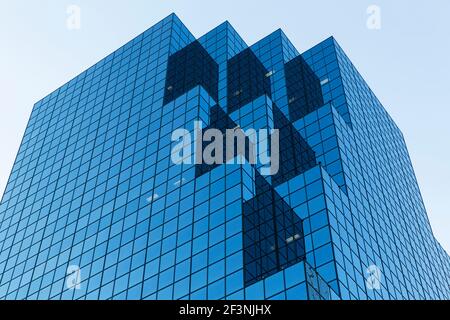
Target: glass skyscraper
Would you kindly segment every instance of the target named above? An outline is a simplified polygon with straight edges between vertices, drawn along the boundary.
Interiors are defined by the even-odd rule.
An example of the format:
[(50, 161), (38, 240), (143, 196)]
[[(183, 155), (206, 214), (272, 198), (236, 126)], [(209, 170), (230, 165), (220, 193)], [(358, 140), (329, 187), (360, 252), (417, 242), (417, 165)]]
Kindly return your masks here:
[[(172, 14), (37, 103), (34, 107), (0, 206), (0, 299), (378, 299), (450, 299), (450, 259), (433, 235), (402, 134), (335, 40), (330, 37), (301, 55), (280, 29), (249, 47), (227, 21), (199, 39), (195, 38), (176, 16)], [(280, 168), (273, 176), (262, 175), (260, 166), (245, 161), (241, 164), (176, 164), (171, 161), (172, 133), (179, 128), (193, 129), (193, 121), (202, 121), (208, 129), (278, 129)]]

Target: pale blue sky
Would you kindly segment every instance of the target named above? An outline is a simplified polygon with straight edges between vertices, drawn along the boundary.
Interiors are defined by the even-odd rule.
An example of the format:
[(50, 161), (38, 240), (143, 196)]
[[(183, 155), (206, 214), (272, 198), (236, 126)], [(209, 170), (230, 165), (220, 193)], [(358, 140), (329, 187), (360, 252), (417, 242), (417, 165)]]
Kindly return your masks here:
[[(313, 0), (225, 0), (221, 1), (203, 0), (37, 0), (0, 0), (0, 38), (1, 48), (0, 71), (0, 148), (0, 194), (3, 192), (30, 113), (34, 103), (172, 12), (178, 15), (195, 36), (199, 36), (228, 19), (248, 44), (252, 44), (273, 31), (281, 27), (301, 53), (331, 35), (337, 39), (404, 133), (416, 172), (435, 235), (447, 251), (450, 252), (450, 216), (448, 207), (450, 192), (450, 152), (448, 140), (450, 136), (450, 0), (421, 1), (417, 0)], [(69, 31), (66, 27), (66, 9), (71, 3), (81, 7), (81, 30)], [(381, 30), (369, 30), (366, 25), (368, 16), (366, 11), (370, 4), (381, 7)]]

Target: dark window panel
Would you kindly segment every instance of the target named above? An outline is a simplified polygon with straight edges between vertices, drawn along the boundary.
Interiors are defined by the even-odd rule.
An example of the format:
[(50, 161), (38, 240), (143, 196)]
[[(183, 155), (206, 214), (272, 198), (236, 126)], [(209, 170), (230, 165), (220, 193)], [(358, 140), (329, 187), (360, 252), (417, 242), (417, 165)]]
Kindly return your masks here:
[(245, 285), (248, 286), (282, 270), (305, 259), (305, 248), (302, 221), (296, 214), (261, 175), (256, 173), (256, 196), (243, 204), (244, 277)]
[(249, 103), (261, 95), (266, 94), (271, 98), (271, 87), (270, 78), (267, 77), (268, 71), (250, 48), (248, 48), (235, 56), (228, 61), (227, 69), (228, 75), (228, 96), (227, 105), (229, 113), (236, 111), (241, 107)]
[(218, 65), (198, 41), (194, 41), (189, 45), (170, 56), (168, 63), (166, 81), (164, 100), (164, 104), (166, 104), (192, 89), (196, 86), (201, 85), (216, 102), (218, 98), (218, 75), (219, 69)]
[(285, 64), (285, 68), (286, 84), (289, 103), (289, 112), (290, 120), (294, 122), (320, 107), (324, 105), (324, 104), (320, 80), (301, 55)]

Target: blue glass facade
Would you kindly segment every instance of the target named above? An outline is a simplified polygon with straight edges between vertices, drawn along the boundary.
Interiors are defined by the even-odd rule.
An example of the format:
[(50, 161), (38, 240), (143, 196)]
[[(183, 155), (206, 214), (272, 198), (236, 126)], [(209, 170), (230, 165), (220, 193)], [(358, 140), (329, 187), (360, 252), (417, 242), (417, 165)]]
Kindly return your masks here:
[[(197, 40), (175, 15), (171, 15), (37, 103), (34, 107), (0, 206), (0, 299), (450, 299), (450, 259), (433, 235), (402, 134), (335, 40), (331, 37), (300, 55), (280, 29), (249, 48), (227, 21)], [(280, 170), (275, 176), (262, 176), (258, 166), (248, 163), (219, 165), (175, 164), (171, 161), (172, 131), (181, 128), (192, 130), (195, 120), (223, 131), (232, 127), (280, 130)], [(376, 278), (378, 286), (370, 286), (373, 267), (380, 271)], [(70, 286), (71, 270), (77, 270), (77, 286)]]

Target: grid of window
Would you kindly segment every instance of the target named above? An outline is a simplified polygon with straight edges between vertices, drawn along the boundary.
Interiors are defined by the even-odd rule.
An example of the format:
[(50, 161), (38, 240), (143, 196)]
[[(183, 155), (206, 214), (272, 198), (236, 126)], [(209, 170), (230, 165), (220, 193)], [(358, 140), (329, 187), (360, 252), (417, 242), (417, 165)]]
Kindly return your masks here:
[(316, 160), (315, 153), (293, 125), (275, 105), (273, 105), (274, 123), (276, 129), (279, 129), (279, 141), (280, 149), (279, 153), (280, 163), (280, 169), (278, 173), (273, 176), (273, 185), (277, 186), (302, 173), (315, 166), (316, 164)]
[(285, 268), (302, 260), (305, 258), (305, 250), (302, 221), (289, 206), (277, 193), (269, 183), (267, 183), (263, 177), (257, 173), (255, 181), (256, 195), (250, 200), (243, 203), (243, 221), (245, 284), (250, 285), (284, 269)]
[[(321, 79), (326, 79), (323, 85), (324, 96), (329, 96), (334, 107), (338, 112), (333, 111), (343, 176), (335, 180), (348, 195), (350, 203), (350, 224), (344, 224), (333, 238), (343, 245), (342, 249), (335, 250), (343, 258), (336, 264), (343, 282), (340, 287), (342, 298), (365, 299), (430, 299), (447, 297), (449, 280), (446, 275), (448, 268), (442, 260), (449, 260), (446, 253), (442, 258), (442, 251), (432, 234), (405, 144), (401, 133), (380, 103), (333, 38), (330, 38), (305, 53), (304, 57)], [(367, 275), (365, 271), (371, 265), (376, 265), (381, 269), (383, 277), (382, 290), (366, 290), (364, 280)], [(345, 229), (351, 234), (347, 239), (342, 237)]]
[(290, 120), (294, 122), (310, 113), (324, 104), (320, 80), (307, 64), (303, 57), (300, 54), (298, 57), (293, 59), (285, 65), (286, 83), (287, 90), (289, 101), (289, 110)]
[(261, 62), (253, 52), (251, 48), (248, 48), (243, 51), (232, 58), (228, 62), (228, 111), (232, 112), (249, 103), (264, 94), (271, 96), (271, 91), (269, 73)]
[[(172, 14), (37, 103), (34, 107), (0, 205), (0, 299), (433, 299), (450, 297), (450, 258), (433, 236), (402, 134), (335, 40), (331, 37), (300, 55), (280, 29), (249, 48), (227, 21), (197, 40), (176, 16)], [(276, 129), (280, 130), (280, 172), (272, 177), (261, 177), (261, 164), (236, 164), (201, 166), (192, 163), (174, 164), (171, 160), (172, 132), (178, 128), (194, 131), (194, 121), (201, 121), (209, 128)], [(366, 282), (371, 265), (381, 270), (380, 290), (370, 290)], [(80, 271), (79, 288), (70, 287), (68, 278), (73, 267)]]
[[(201, 131), (203, 136), (208, 130), (220, 130), (222, 141), (216, 141), (217, 137), (211, 137), (211, 139), (204, 140), (202, 144), (202, 154), (207, 153), (214, 161), (214, 163), (207, 163), (203, 161), (196, 166), (196, 176), (198, 177), (218, 166), (235, 160), (236, 157), (240, 156), (244, 157), (248, 162), (250, 158), (250, 150), (255, 150), (255, 145), (242, 131), (224, 110), (218, 106), (215, 106), (210, 109), (210, 118), (209, 125)], [(233, 130), (233, 135), (229, 138), (227, 135), (227, 130)], [(241, 137), (245, 145), (237, 145), (241, 142), (237, 139)], [(217, 143), (220, 145), (218, 149), (213, 143)], [(231, 145), (232, 149), (231, 151), (227, 149)], [(212, 143), (213, 147), (208, 146)]]

